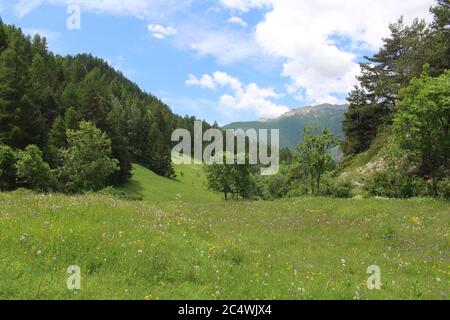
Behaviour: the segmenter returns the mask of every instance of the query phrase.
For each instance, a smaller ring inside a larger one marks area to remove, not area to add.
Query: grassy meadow
[[[450,260],[449,255],[450,206],[448,202],[422,199],[410,200],[301,198],[267,202],[224,202],[220,196],[204,190],[204,178],[201,167],[177,166],[178,181],[162,179],[140,166],[134,166],[134,179],[122,190],[140,195],[144,201],[130,201],[107,195],[91,194],[76,196],[34,194],[23,190],[10,193],[0,193],[0,299],[330,299],[449,299]],[[370,264],[381,267],[382,290],[367,290],[367,268]],[[72,264],[81,268],[81,290],[69,291],[66,286],[67,268]]]

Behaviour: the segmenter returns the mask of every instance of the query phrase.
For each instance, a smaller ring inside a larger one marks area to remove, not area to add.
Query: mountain
[[[299,142],[303,140],[303,129],[307,126],[317,127],[320,131],[325,128],[329,128],[334,133],[343,138],[342,123],[346,111],[349,106],[343,105],[321,104],[322,105],[310,106],[294,109],[277,118],[269,120],[246,122],[237,122],[226,125],[223,129],[280,129],[280,146],[292,148],[296,146]]]

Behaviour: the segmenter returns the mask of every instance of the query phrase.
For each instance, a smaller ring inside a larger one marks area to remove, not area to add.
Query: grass
[[[146,201],[127,201],[105,195],[91,194],[77,196],[39,195],[24,191],[0,194],[0,299],[358,299],[449,299],[449,254],[450,207],[448,202],[432,200],[342,200],[322,198],[302,198],[268,202],[227,202],[203,189],[201,173],[189,166],[176,168],[185,172],[180,181],[163,180],[136,165],[134,181],[126,187],[126,191],[139,191]],[[381,267],[382,290],[371,290],[366,288],[367,268],[370,264]],[[67,269],[71,264],[81,267],[81,290],[71,291],[66,288]]]
[[[221,199],[221,196],[210,192],[206,190],[206,177],[201,165],[175,165],[175,171],[178,177],[175,179],[170,179],[159,176],[138,164],[133,165],[133,179],[122,187],[119,190],[142,197],[145,201],[153,203],[178,200],[197,202],[207,202]]]

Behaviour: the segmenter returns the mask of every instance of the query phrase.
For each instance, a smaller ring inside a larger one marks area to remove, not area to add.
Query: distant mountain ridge
[[[338,134],[342,139],[344,135],[342,128],[342,123],[344,119],[344,115],[347,110],[348,106],[346,105],[321,104],[314,106],[307,106],[291,110],[277,118],[273,119],[247,122],[237,122],[226,125],[223,129],[280,129],[280,146],[292,148],[296,146],[299,142],[303,140],[303,129],[307,126],[315,127],[321,130],[328,127],[333,133]]]

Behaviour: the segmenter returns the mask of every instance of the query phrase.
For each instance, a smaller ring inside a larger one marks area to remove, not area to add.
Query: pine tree
[[[3,22],[2,21],[0,17],[0,53],[7,47],[8,43],[8,41],[4,26]]]
[[[28,94],[30,86],[28,70],[29,62],[29,48],[27,43],[20,32],[16,31],[9,47],[1,53],[0,58],[0,141],[8,145],[19,148],[23,148],[30,144],[35,144],[42,146],[44,142],[44,123],[38,108],[32,102]]]
[[[355,87],[350,93],[347,99],[349,106],[343,122],[343,128],[346,138],[342,144],[344,155],[351,156],[366,151],[377,134],[377,131],[379,127],[383,122],[387,112],[382,105],[372,103],[362,88]]]

